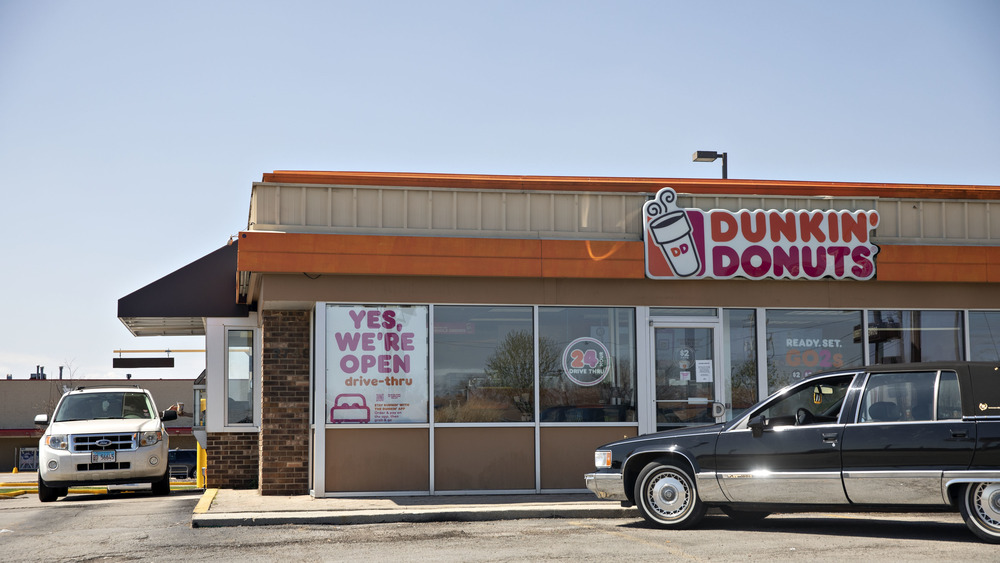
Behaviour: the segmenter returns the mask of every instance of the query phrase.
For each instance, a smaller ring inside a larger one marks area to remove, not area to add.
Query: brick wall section
[[[309,494],[309,455],[310,351],[310,327],[311,319],[309,311],[266,311],[263,315],[262,386],[262,414],[259,450],[260,462],[260,494],[265,495],[294,495]]]
[[[211,433],[207,434],[208,446],[207,451],[206,488],[246,489],[258,487],[259,439],[257,432],[241,432],[239,433]]]

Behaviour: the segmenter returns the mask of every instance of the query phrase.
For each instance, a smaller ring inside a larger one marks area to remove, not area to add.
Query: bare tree
[[[497,388],[514,403],[522,413],[533,413],[534,400],[534,338],[531,331],[510,331],[499,344],[493,354],[487,359],[484,371],[493,387]],[[559,356],[551,339],[539,338],[539,373],[546,375],[558,370]]]

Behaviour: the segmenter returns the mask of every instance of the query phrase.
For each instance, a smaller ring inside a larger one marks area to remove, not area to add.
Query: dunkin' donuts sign
[[[754,279],[842,279],[869,280],[875,277],[875,257],[880,249],[870,241],[871,231],[879,225],[878,211],[743,210],[739,211],[682,209],[676,205],[677,193],[666,186],[658,192],[656,198],[644,204],[646,275],[655,279],[725,279],[739,277]]]

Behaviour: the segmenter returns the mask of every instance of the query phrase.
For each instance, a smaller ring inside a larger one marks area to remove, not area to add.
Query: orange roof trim
[[[583,279],[641,279],[645,277],[644,250],[642,242],[415,237],[254,232],[240,233],[238,270],[259,273],[296,273],[365,275],[472,277],[521,277]],[[883,245],[876,259],[877,281],[1000,283],[1000,247],[911,246]]]
[[[909,198],[920,199],[1000,199],[1000,186],[819,182],[772,180],[651,178],[619,177],[530,176],[343,171],[275,171],[263,174],[263,182],[274,183],[331,185],[336,184],[359,185],[555,191],[586,191],[631,193],[640,192],[655,192],[662,187],[669,186],[682,193],[705,194],[814,196]]]

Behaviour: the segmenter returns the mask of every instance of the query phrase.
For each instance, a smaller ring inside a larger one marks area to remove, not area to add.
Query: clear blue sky
[[[246,227],[251,183],[273,169],[396,171],[459,173],[682,177],[718,177],[720,165],[690,162],[694,149],[729,151],[731,178],[1000,185],[1000,1],[621,1],[181,2],[0,0],[0,337],[0,377],[26,378],[40,364],[52,375],[67,364],[78,377],[125,376],[110,367],[115,348],[203,348],[203,338],[134,338],[116,318],[117,299],[208,253]],[[187,355],[174,370],[135,370],[136,377],[194,377],[204,367],[203,357]]]

